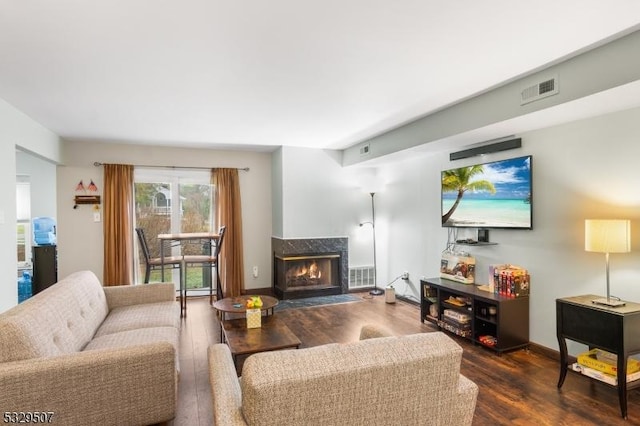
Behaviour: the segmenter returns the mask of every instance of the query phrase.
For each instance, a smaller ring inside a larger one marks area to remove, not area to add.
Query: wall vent
[[[363,266],[361,267],[355,267],[349,268],[349,289],[356,289],[363,288],[374,287],[375,283],[374,275],[375,275],[373,266]]]
[[[534,101],[548,97],[556,94],[559,92],[558,88],[558,84],[557,77],[554,77],[535,84],[531,86],[527,87],[521,91],[521,105],[524,105]]]
[[[366,144],[361,146],[359,150],[360,155],[362,156],[369,155],[370,151],[370,144],[368,143]]]

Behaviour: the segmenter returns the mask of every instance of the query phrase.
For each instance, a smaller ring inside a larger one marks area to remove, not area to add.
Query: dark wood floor
[[[480,389],[473,425],[640,425],[640,389],[629,392],[629,418],[625,421],[620,417],[616,390],[570,372],[562,389],[557,391],[558,363],[553,358],[534,350],[519,350],[498,356],[485,348],[473,345],[463,339],[455,338],[464,350],[461,372],[476,383]],[[357,340],[360,328],[363,324],[370,323],[382,325],[397,335],[433,331],[435,327],[419,322],[419,307],[406,303],[386,304],[383,297],[372,298],[365,294],[358,294],[363,298],[362,302],[281,311],[277,314],[302,341],[302,348],[335,342],[348,342]],[[207,367],[207,345],[219,342],[219,324],[207,298],[196,298],[188,300],[188,316],[183,321],[181,337],[180,360],[181,371],[179,389],[178,412],[173,424],[183,426],[212,425],[211,397]]]

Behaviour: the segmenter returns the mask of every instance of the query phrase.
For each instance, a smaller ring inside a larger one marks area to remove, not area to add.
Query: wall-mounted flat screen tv
[[[441,176],[441,189],[442,226],[449,227],[496,228],[509,229],[532,229],[532,190],[531,155],[515,158],[502,160],[442,171]]]

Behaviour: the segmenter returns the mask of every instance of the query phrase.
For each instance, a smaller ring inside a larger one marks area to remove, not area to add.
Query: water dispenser
[[[56,222],[54,218],[50,217],[37,217],[32,219],[33,225],[33,229],[34,245],[56,245]]]

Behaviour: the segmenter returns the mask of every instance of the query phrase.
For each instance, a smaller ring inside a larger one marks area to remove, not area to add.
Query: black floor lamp
[[[372,228],[373,236],[373,251],[374,273],[374,288],[369,293],[375,296],[384,294],[384,290],[377,288],[377,274],[376,251],[376,242],[375,219],[375,205],[374,200],[375,192],[370,192],[371,197],[372,215],[372,222],[363,222],[359,224],[362,226],[365,224],[371,224]]]

